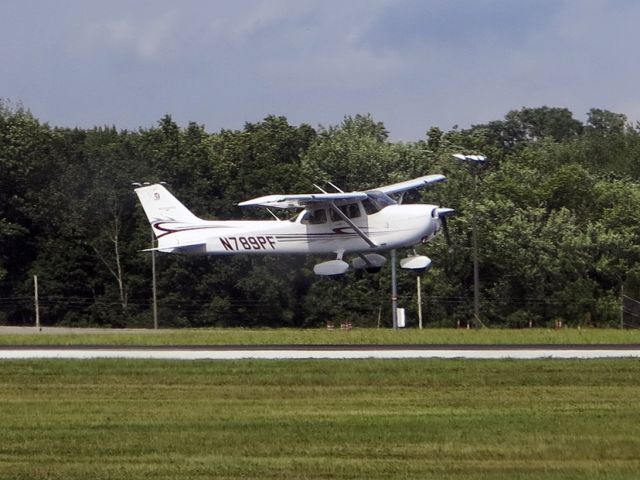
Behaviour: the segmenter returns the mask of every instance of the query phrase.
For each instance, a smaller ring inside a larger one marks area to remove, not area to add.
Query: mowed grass
[[[466,360],[250,361],[165,361],[89,360],[3,361],[0,365],[0,478],[5,479],[364,479],[637,479],[640,471],[640,362],[631,359],[599,360],[470,361]]]
[[[9,333],[0,328],[0,345],[180,345],[210,345],[303,344],[307,345],[322,344],[509,344],[640,344],[640,330],[598,329],[562,329],[558,330],[538,328],[528,329],[413,329],[402,329],[395,331],[391,329],[355,328],[350,331],[318,329],[226,329],[122,330],[46,329],[41,332],[31,329],[29,334]]]

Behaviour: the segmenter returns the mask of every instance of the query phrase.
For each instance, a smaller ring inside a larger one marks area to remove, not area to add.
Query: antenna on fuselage
[[[327,181],[328,184],[332,187],[339,193],[345,193],[344,191],[330,181]],[[314,183],[313,186],[317,189],[324,194],[328,194],[329,192]]]
[[[340,193],[344,193],[344,191],[332,183],[333,182],[328,181],[327,183],[328,183]]]

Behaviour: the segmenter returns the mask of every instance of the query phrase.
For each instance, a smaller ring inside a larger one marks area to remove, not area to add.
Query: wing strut
[[[332,210],[343,220],[352,227],[357,234],[368,244],[373,248],[378,247],[378,245],[371,240],[361,229],[357,226],[332,202],[329,203]]]

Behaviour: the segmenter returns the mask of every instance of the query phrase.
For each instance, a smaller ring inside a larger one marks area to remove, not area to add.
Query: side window
[[[339,206],[338,205],[338,209],[348,218],[355,218],[360,217],[360,210],[358,204],[354,203],[355,204],[350,204]],[[330,213],[331,217],[331,220],[335,222],[343,220],[333,209]]]
[[[327,219],[325,210],[321,209],[319,210],[315,210],[307,212],[301,221],[301,223],[310,225],[326,223]]]
[[[360,214],[360,209],[357,203],[352,204],[346,205],[347,209],[347,214],[346,214],[348,218],[355,218],[360,217],[361,213]]]

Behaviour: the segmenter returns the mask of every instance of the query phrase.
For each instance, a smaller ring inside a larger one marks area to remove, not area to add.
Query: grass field
[[[354,329],[350,331],[316,329],[197,329],[129,331],[106,329],[102,331],[78,329],[46,329],[42,333],[32,329],[30,334],[20,334],[13,330],[3,330],[0,326],[0,345],[104,345],[209,345],[232,344],[241,345],[264,344],[607,344],[640,344],[640,330],[596,329],[565,329],[555,330],[538,328],[513,330],[501,329],[458,330],[454,329],[410,329],[394,331],[390,329]]]
[[[3,361],[0,366],[0,479],[216,479],[239,478],[262,479],[430,479],[637,479],[640,471],[640,363],[636,360],[588,360],[474,361],[465,360],[246,361],[190,362],[109,360]]]

